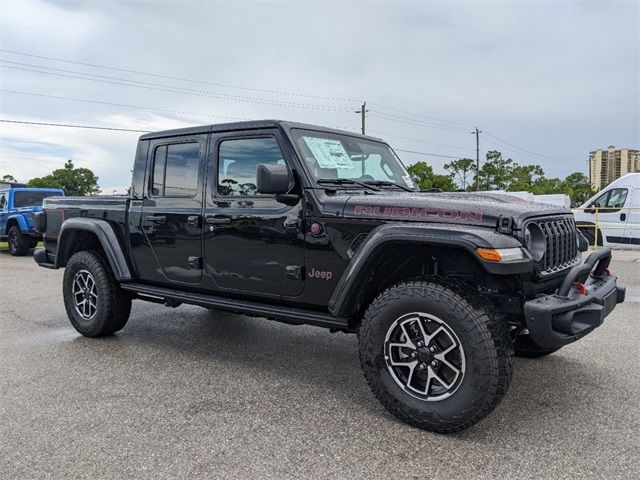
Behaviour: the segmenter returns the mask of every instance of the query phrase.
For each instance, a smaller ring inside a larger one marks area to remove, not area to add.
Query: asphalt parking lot
[[[612,268],[628,286],[628,302],[618,307],[602,327],[589,336],[545,359],[516,361],[514,380],[508,397],[490,417],[472,429],[449,437],[409,428],[388,414],[371,395],[359,368],[355,336],[330,333],[320,328],[291,326],[187,306],[176,309],[136,301],[127,327],[113,337],[94,340],[79,336],[67,321],[61,297],[62,272],[38,268],[30,257],[16,258],[0,251],[0,479],[33,478],[350,478],[639,478],[640,463],[640,253],[616,252]]]

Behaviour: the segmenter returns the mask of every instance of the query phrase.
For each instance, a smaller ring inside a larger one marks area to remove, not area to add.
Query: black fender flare
[[[124,253],[113,228],[110,223],[105,220],[81,217],[76,217],[64,221],[61,228],[58,241],[58,254],[56,255],[55,268],[65,267],[68,257],[66,242],[71,238],[73,233],[79,231],[90,232],[96,236],[102,247],[115,277],[119,281],[125,281],[132,280],[131,272]]]
[[[489,274],[502,275],[511,275],[532,272],[535,263],[526,249],[524,250],[526,258],[522,261],[505,264],[485,261],[478,256],[475,251],[477,247],[488,248],[507,248],[522,247],[521,243],[513,236],[502,234],[488,228],[445,224],[391,224],[382,225],[372,230],[367,239],[359,248],[344,271],[333,292],[328,305],[329,311],[335,316],[342,316],[346,310],[349,302],[357,292],[361,281],[367,274],[368,269],[375,260],[376,252],[385,245],[394,242],[421,244],[437,246],[457,247],[469,253]]]

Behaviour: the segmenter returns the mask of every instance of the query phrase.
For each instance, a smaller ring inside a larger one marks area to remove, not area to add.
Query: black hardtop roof
[[[295,128],[315,130],[348,135],[358,137],[365,138],[377,141],[383,141],[379,138],[363,135],[350,131],[314,125],[280,120],[262,120],[248,121],[214,124],[176,129],[148,133],[141,136],[140,140],[160,138],[176,136],[182,136],[214,132],[221,132],[274,128],[280,127],[287,130]]]

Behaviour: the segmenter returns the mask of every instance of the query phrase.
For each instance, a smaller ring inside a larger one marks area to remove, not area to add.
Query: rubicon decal
[[[448,209],[405,207],[386,207],[355,205],[353,214],[358,216],[375,217],[400,218],[430,219],[457,220],[476,222],[481,222],[483,217],[483,213],[478,211],[465,211]]]
[[[333,275],[334,274],[330,271],[326,271],[316,270],[315,268],[311,268],[311,269],[308,274],[309,277],[312,278],[327,280],[327,281],[331,279]]]

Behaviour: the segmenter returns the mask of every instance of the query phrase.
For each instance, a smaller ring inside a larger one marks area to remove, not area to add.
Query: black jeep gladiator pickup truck
[[[129,197],[55,197],[46,199],[36,222],[46,245],[33,254],[41,267],[65,268],[63,283],[64,301],[71,324],[85,337],[111,335],[126,325],[133,299],[162,303],[173,308],[184,303],[298,324],[307,324],[358,334],[361,367],[374,395],[390,412],[411,425],[438,432],[452,432],[469,427],[488,415],[505,395],[511,381],[514,355],[533,357],[547,355],[593,331],[625,296],[625,290],[608,268],[612,253],[606,248],[595,251],[582,263],[580,251],[587,249],[569,210],[492,194],[420,192],[393,150],[380,139],[314,126],[278,121],[257,121],[206,126],[146,134],[139,138]]]

